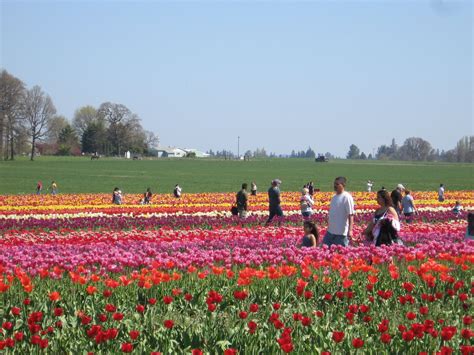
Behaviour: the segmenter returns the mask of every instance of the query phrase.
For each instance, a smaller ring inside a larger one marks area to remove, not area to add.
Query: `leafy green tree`
[[[78,138],[74,130],[68,123],[67,126],[63,128],[59,134],[58,143],[58,155],[71,155],[72,152],[77,149],[79,145]]]
[[[356,145],[352,144],[349,148],[349,150],[347,154],[347,159],[359,159],[360,157],[360,151],[358,147]]]

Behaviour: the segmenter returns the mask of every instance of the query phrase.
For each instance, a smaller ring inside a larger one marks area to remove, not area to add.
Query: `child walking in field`
[[[40,195],[43,187],[42,181],[38,181],[36,189],[36,194],[39,195]]]
[[[52,181],[52,182],[49,189],[50,189],[52,195],[56,195],[58,192],[58,187],[56,182],[54,181]]]

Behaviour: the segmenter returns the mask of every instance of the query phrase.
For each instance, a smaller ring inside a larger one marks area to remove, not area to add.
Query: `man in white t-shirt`
[[[346,246],[349,244],[349,240],[352,234],[354,209],[354,202],[352,197],[349,193],[345,191],[346,179],[345,177],[337,177],[334,182],[334,189],[336,193],[333,197],[330,204],[328,229],[322,242],[329,247],[332,245],[337,245]]]

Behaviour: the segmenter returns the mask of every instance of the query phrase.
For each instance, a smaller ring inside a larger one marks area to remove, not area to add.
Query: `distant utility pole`
[[[237,158],[240,159],[240,136],[238,136],[238,151]]]

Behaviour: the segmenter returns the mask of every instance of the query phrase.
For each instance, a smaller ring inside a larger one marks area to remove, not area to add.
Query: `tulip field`
[[[445,202],[438,202],[436,192],[412,192],[419,212],[411,224],[402,219],[401,238],[405,244],[375,248],[360,237],[376,208],[375,193],[353,192],[356,209],[354,233],[350,247],[300,248],[303,234],[298,192],[282,192],[284,218],[264,228],[268,206],[266,193],[250,196],[248,218],[241,220],[230,213],[235,193],[184,194],[180,200],[169,194],[155,194],[150,205],[138,205],[141,195],[125,193],[123,205],[111,205],[111,194],[0,195],[0,353],[13,354],[113,354],[125,353],[148,354],[431,354],[473,354],[474,240],[465,240],[467,212],[474,210],[474,191],[447,191]],[[327,215],[332,192],[316,192],[313,217],[322,238],[327,228]],[[464,208],[458,216],[453,213],[452,208],[458,199]]]

